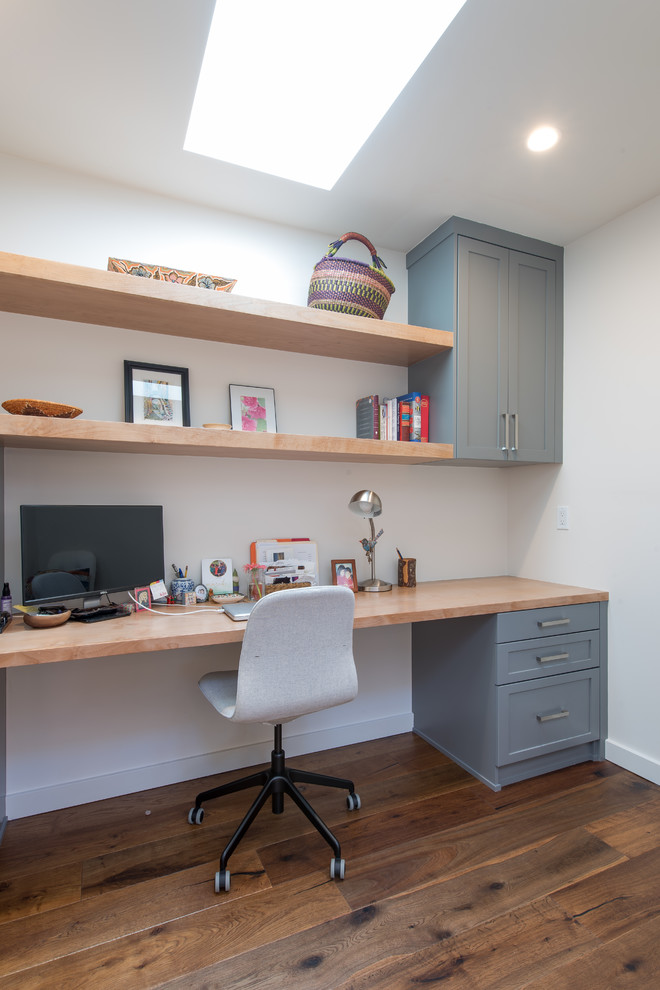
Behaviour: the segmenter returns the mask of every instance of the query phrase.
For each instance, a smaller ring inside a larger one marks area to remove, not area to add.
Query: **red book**
[[[429,395],[421,395],[421,442],[429,442]]]

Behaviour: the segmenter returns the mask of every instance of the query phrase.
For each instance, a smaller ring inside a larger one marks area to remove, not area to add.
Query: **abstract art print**
[[[240,430],[248,432],[265,432],[276,433],[275,397],[273,388],[237,385],[229,385],[230,395],[231,422],[233,430]]]

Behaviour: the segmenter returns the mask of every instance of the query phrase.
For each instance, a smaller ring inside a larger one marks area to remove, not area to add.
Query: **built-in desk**
[[[594,690],[598,692],[598,723],[590,726],[590,736],[574,752],[555,738],[550,761],[545,753],[525,756],[523,776],[531,776],[548,768],[602,755],[605,721],[606,592],[521,578],[505,576],[419,583],[415,589],[394,588],[388,593],[356,595],[355,628],[413,623],[413,710],[418,730],[415,706],[424,695],[422,735],[493,786],[518,778],[510,772],[505,779],[490,779],[485,772],[443,742],[441,724],[433,713],[441,709],[433,699],[433,691],[451,699],[452,723],[464,726],[458,735],[464,741],[479,737],[479,749],[498,746],[497,733],[504,731],[505,711],[497,677],[497,640],[508,633],[498,633],[497,619],[488,636],[483,631],[484,617],[525,612],[533,627],[520,627],[522,641],[535,639],[533,609],[558,609],[594,603],[598,618],[599,654],[586,660],[588,670],[599,667],[599,678],[591,677],[592,694],[589,701],[593,715]],[[242,639],[245,626],[208,607],[193,615],[184,615],[182,609],[160,609],[158,614],[140,613],[124,618],[88,624],[72,622],[51,629],[29,629],[17,617],[0,637],[1,694],[4,698],[4,668],[236,642]],[[544,682],[562,685],[557,677],[574,677],[576,672],[551,667],[562,660],[545,660],[540,668]],[[444,668],[444,650],[437,646],[445,633],[451,633],[452,669]],[[541,727],[564,728],[566,719],[562,716],[538,723]],[[477,628],[482,629],[481,648],[464,646]],[[465,682],[459,674],[461,666],[471,673]],[[5,733],[5,706],[2,702],[2,740]],[[547,628],[563,633],[566,627],[561,625]],[[416,633],[423,628],[425,634],[419,640]],[[423,685],[432,674],[433,684]],[[461,642],[467,652],[461,654]]]

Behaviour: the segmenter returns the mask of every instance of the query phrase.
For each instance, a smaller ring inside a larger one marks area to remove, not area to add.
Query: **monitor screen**
[[[163,514],[162,506],[148,505],[22,505],[20,509],[23,604],[30,605],[76,598],[96,599],[102,594],[123,591],[146,585],[164,577]]]

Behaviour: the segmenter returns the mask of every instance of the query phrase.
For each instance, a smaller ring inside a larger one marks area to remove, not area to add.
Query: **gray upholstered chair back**
[[[240,655],[234,720],[277,723],[350,701],[356,696],[358,687],[352,644],[355,594],[348,588],[329,586],[274,592],[258,602],[249,617]]]

